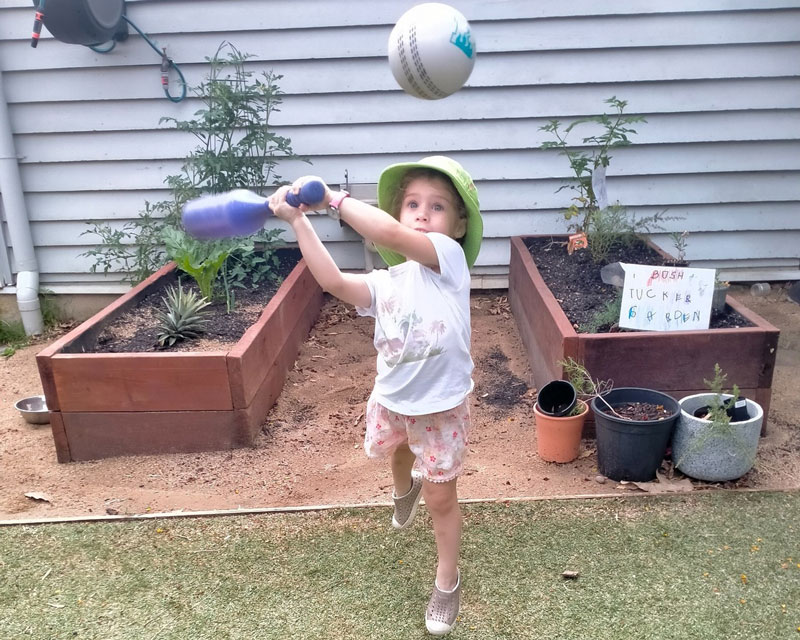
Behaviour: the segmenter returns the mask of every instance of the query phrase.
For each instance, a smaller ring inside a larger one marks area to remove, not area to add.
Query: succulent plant
[[[203,309],[211,303],[204,297],[199,296],[196,291],[185,289],[179,285],[170,287],[166,292],[166,298],[161,297],[166,307],[166,311],[158,311],[159,326],[158,341],[160,346],[172,346],[178,341],[197,337],[204,332],[207,321]]]

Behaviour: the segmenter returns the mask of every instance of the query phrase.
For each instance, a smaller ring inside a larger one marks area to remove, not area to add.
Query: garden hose
[[[40,0],[36,10],[34,23],[31,38],[31,47],[36,48],[38,44],[45,13],[44,12],[46,0]]]
[[[172,102],[177,103],[182,101],[186,97],[187,89],[185,78],[179,67],[166,53],[166,48],[159,49],[155,43],[134,23],[124,14],[122,17],[150,46],[161,58],[161,83],[166,97]],[[177,73],[180,82],[181,92],[178,97],[172,96],[169,91],[169,72],[171,68]],[[116,41],[112,40],[109,46],[102,48],[92,45],[88,47],[98,53],[107,53],[114,49]],[[40,11],[43,7],[45,0],[41,1]]]

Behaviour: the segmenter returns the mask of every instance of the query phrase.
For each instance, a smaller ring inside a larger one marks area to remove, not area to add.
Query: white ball
[[[462,87],[469,77],[474,66],[476,54],[476,45],[468,21],[459,11],[450,6],[440,3],[425,3],[413,7],[401,16],[390,34],[388,45],[388,56],[391,70],[398,84],[409,94],[419,98],[433,100],[447,97]]]

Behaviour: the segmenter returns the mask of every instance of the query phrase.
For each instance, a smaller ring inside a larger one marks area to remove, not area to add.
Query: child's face
[[[455,239],[463,237],[466,232],[466,219],[459,216],[452,188],[450,188],[445,179],[420,177],[411,181],[407,187],[403,198],[399,215],[399,220],[403,225],[422,232],[438,232]]]

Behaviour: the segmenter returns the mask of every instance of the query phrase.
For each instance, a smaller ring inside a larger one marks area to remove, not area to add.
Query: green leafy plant
[[[731,421],[728,412],[739,398],[740,392],[738,386],[734,384],[732,390],[727,391],[723,388],[727,379],[727,374],[723,373],[718,363],[715,363],[714,376],[711,380],[704,379],[704,382],[708,387],[712,395],[709,405],[709,412],[705,418],[712,422],[712,428],[721,431],[727,431]],[[732,395],[726,402],[723,398],[726,394]]]
[[[622,303],[622,294],[621,290],[617,290],[614,299],[605,301],[603,308],[595,313],[589,321],[580,327],[581,333],[597,333],[599,329],[606,326],[613,325],[618,322]]]
[[[279,229],[268,230],[265,229],[256,236],[245,238],[238,242],[232,251],[227,262],[227,272],[226,277],[230,286],[244,288],[256,286],[262,282],[277,278],[276,270],[280,263],[276,250],[285,244],[278,237],[283,231]]]
[[[152,204],[147,203],[137,219],[119,228],[108,223],[95,223],[84,233],[97,235],[102,243],[81,255],[95,259],[91,271],[125,271],[128,281],[139,283],[163,265],[167,257],[164,234],[168,231],[174,242],[174,230],[182,233],[179,212],[186,201],[206,193],[219,193],[238,188],[247,188],[262,194],[270,187],[280,184],[280,176],[275,172],[279,162],[286,159],[301,159],[293,153],[290,139],[276,134],[270,123],[271,118],[279,109],[283,94],[277,84],[282,77],[268,70],[257,77],[244,66],[251,55],[241,52],[229,42],[222,42],[212,57],[205,58],[210,66],[209,74],[193,91],[203,106],[190,121],[164,117],[160,121],[174,124],[176,129],[191,133],[200,143],[184,160],[179,174],[169,176],[164,180],[171,191],[171,199]],[[262,262],[254,258],[250,247],[251,239],[230,240],[228,254],[235,263],[217,273],[233,273],[235,283],[243,283],[249,279],[238,275],[240,270],[253,266],[257,273],[248,280],[254,286],[264,279],[264,273],[275,264],[269,255]],[[253,237],[256,243],[275,245],[280,231],[263,231]],[[226,294],[232,290],[225,284]],[[227,298],[230,309],[232,298]]]
[[[165,201],[152,204],[146,201],[144,210],[140,212],[137,219],[117,228],[106,222],[88,222],[91,227],[80,235],[94,235],[99,237],[101,244],[79,255],[95,259],[89,270],[94,273],[101,269],[104,274],[111,272],[122,272],[124,281],[135,285],[147,278],[164,265],[166,260],[162,237],[165,229],[176,228],[179,223],[178,206]]]
[[[604,101],[615,109],[615,113],[611,115],[605,114],[579,119],[562,129],[562,123],[557,120],[551,120],[539,129],[553,135],[555,140],[545,142],[539,147],[544,150],[557,148],[567,159],[574,176],[570,183],[559,188],[557,192],[567,188],[576,192],[571,205],[563,214],[567,220],[578,219],[570,225],[570,229],[586,233],[590,230],[592,218],[600,208],[592,183],[593,174],[599,167],[608,168],[611,158],[610,149],[631,144],[629,136],[637,132],[629,125],[646,122],[645,117],[624,115],[624,111],[628,103],[613,96]],[[567,139],[574,129],[588,123],[598,124],[603,130],[599,135],[586,136],[582,140],[583,145],[594,145],[588,152],[569,147]]]
[[[0,320],[0,356],[8,358],[14,355],[16,351],[30,344],[32,339],[26,333],[24,325],[21,321],[6,321]],[[57,327],[63,320],[61,311],[54,299],[50,290],[40,287],[39,294],[39,301],[43,324],[45,330]]]
[[[6,321],[0,320],[0,347],[3,349],[0,352],[1,357],[10,358],[20,348],[24,346],[28,343],[28,339],[21,321]]]
[[[232,251],[234,241],[226,239],[209,242],[197,240],[179,229],[164,229],[164,239],[168,256],[175,261],[179,269],[185,272],[196,281],[202,296],[210,301],[213,297],[214,284],[223,265]]]
[[[166,307],[166,311],[159,311],[157,315],[159,323],[159,332],[157,338],[160,346],[173,346],[177,341],[195,338],[204,332],[207,322],[204,310],[210,303],[206,298],[198,296],[195,291],[184,289],[180,284],[169,287],[166,292],[166,298],[161,297]]]
[[[212,57],[206,59],[210,66],[209,76],[193,91],[205,106],[196,112],[194,119],[183,121],[164,116],[160,121],[173,123],[178,130],[189,132],[199,141],[199,145],[186,159],[180,175],[170,176],[167,182],[181,203],[202,193],[219,193],[238,188],[246,188],[262,193],[269,185],[279,185],[280,177],[276,172],[279,159],[298,158],[293,152],[290,139],[276,134],[270,125],[270,119],[279,109],[283,94],[276,83],[283,77],[268,70],[255,79],[253,72],[246,70],[245,63],[252,55],[241,52],[229,42],[222,42]]]
[[[44,288],[39,288],[39,299],[44,328],[53,328],[60,324],[63,320],[63,315],[61,310],[56,302],[52,291]]]
[[[606,208],[597,210],[587,221],[587,227],[585,231],[588,239],[588,247],[594,262],[599,263],[605,261],[612,250],[619,246],[634,246],[641,241],[637,235],[637,231],[624,208],[618,205],[613,205]]]
[[[689,232],[685,230],[681,232],[671,232],[669,236],[675,248],[676,258],[676,262],[681,263],[686,263],[686,254]]]
[[[731,427],[732,423],[729,413],[733,408],[740,395],[740,390],[735,383],[730,391],[724,389],[728,377],[722,370],[719,364],[715,363],[713,379],[703,379],[710,392],[710,397],[707,415],[695,416],[708,421],[709,425],[675,464],[678,468],[688,455],[695,453],[704,447],[711,440],[715,438],[722,438],[740,452],[744,453],[749,449],[749,445],[739,434],[737,430]]]

